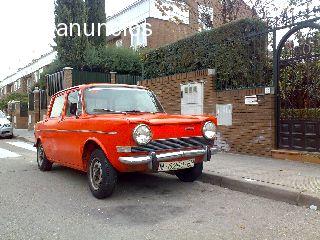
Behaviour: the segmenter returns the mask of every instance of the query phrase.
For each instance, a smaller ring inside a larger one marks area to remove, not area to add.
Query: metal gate
[[[181,85],[181,114],[186,115],[199,115],[203,114],[203,98],[204,100],[203,91],[204,87],[202,82],[198,83],[190,83]]]
[[[320,25],[314,22],[306,22],[308,23],[298,25],[292,28],[282,39],[279,44],[277,51],[277,143],[279,149],[288,149],[301,151],[320,152],[320,30]]]

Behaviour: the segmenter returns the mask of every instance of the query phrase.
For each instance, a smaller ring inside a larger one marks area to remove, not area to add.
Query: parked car
[[[64,90],[54,95],[51,100],[46,118],[35,125],[35,132],[38,168],[42,171],[49,171],[52,167],[52,163],[56,163],[88,173],[87,174],[90,190],[95,197],[101,199],[111,195],[116,185],[118,173],[137,172],[173,172],[181,181],[188,182],[194,181],[202,174],[203,162],[210,161],[212,155],[218,151],[214,144],[217,120],[212,116],[187,116],[167,114],[154,94],[146,88],[137,86],[97,84],[79,86]]]
[[[10,121],[9,121],[7,116],[1,111],[0,112],[0,137],[5,138],[12,138],[13,136],[13,127]]]

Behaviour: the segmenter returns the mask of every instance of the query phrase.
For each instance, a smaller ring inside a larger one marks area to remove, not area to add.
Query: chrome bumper
[[[203,161],[207,162],[211,160],[211,156],[219,152],[219,148],[217,147],[213,147],[211,148],[207,147],[204,149],[188,150],[165,153],[157,154],[153,152],[148,155],[144,156],[130,157],[120,157],[119,160],[120,162],[125,164],[132,165],[148,164],[152,163],[153,167],[156,163],[161,162],[171,161],[175,159],[192,157],[196,157],[203,156]]]

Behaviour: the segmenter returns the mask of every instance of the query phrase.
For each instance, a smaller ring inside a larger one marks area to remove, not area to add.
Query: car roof
[[[58,92],[53,95],[52,97],[54,97],[68,91],[76,89],[84,89],[94,87],[101,87],[116,88],[123,88],[138,89],[142,89],[146,90],[148,89],[142,86],[135,85],[119,84],[100,83],[94,83],[92,84],[88,84],[80,85],[65,89]]]

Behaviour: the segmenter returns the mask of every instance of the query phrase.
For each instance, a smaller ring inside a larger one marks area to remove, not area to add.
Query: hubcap
[[[90,178],[91,184],[94,189],[94,190],[98,190],[102,181],[102,167],[100,161],[98,159],[94,159],[90,167]]]
[[[45,154],[44,156],[44,151],[42,146],[41,144],[38,148],[38,155],[37,157],[38,165],[41,166],[44,160]]]

